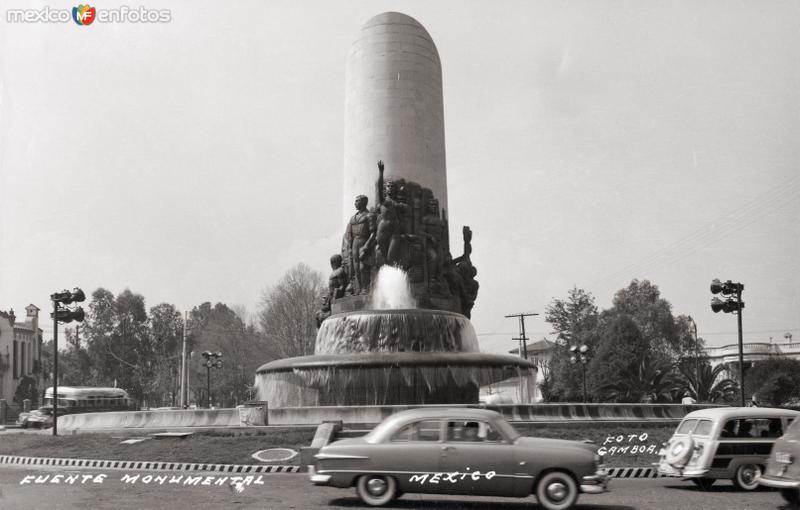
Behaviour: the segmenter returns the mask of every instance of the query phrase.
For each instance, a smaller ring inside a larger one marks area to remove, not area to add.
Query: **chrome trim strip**
[[[356,455],[336,454],[319,453],[314,455],[314,457],[321,460],[330,459],[369,459],[369,456]]]
[[[599,494],[605,492],[609,489],[602,485],[580,485],[580,492],[588,494]]]
[[[406,475],[422,475],[427,474],[431,475],[438,474],[449,474],[454,472],[428,471],[398,471],[376,470],[351,470],[329,469],[322,469],[317,471],[317,473],[368,473],[383,474]],[[524,479],[533,479],[533,475],[516,475],[496,473],[494,477],[500,477]],[[459,474],[469,474],[472,472],[462,472],[458,471]],[[482,476],[486,472],[481,472]]]

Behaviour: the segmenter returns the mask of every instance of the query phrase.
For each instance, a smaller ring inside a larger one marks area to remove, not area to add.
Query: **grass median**
[[[157,439],[142,431],[140,436],[98,433],[61,436],[21,433],[7,433],[0,436],[0,455],[111,460],[224,464],[264,464],[250,456],[255,452],[271,448],[288,448],[296,450],[311,443],[315,432],[313,428],[269,430],[262,433],[245,435],[220,432],[197,432],[185,438],[174,437]],[[148,438],[143,441],[132,444],[123,444],[122,441],[136,437]],[[295,461],[276,462],[280,464],[291,464]]]
[[[81,434],[55,437],[44,433],[0,433],[0,455],[134,461],[236,464],[264,464],[250,456],[255,452],[271,448],[288,448],[296,450],[311,443],[315,431],[313,427],[301,428],[284,427],[264,429],[245,434],[222,431],[198,431],[187,437],[157,439],[144,432],[139,436],[110,433]],[[675,424],[609,424],[595,423],[533,424],[514,424],[522,435],[574,440],[590,440],[600,448],[607,465],[613,467],[648,467],[658,459],[657,453],[661,446],[673,433]],[[122,444],[122,441],[133,437],[146,437],[144,441],[133,444]],[[272,464],[297,464],[298,456],[291,460],[276,462]]]

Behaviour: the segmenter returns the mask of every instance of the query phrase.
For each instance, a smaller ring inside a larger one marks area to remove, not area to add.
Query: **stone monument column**
[[[378,176],[376,162],[382,160],[386,166],[385,179],[406,179],[431,189],[441,208],[448,209],[444,133],[441,62],[435,44],[424,27],[413,18],[397,12],[389,12],[375,16],[365,24],[349,52],[346,65],[343,224],[352,216],[352,202],[357,195],[368,195],[370,208],[377,203],[375,184]]]

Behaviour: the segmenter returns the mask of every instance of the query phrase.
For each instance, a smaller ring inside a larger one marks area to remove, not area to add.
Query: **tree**
[[[606,310],[601,317],[600,324],[594,334],[594,355],[587,368],[591,388],[598,388],[600,399],[610,398],[614,401],[637,402],[644,396],[645,388],[655,375],[655,370],[662,368],[650,355],[649,343],[631,317],[624,315],[617,315]],[[612,385],[619,385],[617,389],[608,389]]]
[[[679,366],[679,370],[686,382],[688,391],[698,403],[732,402],[737,394],[738,388],[738,384],[733,380],[729,378],[720,378],[726,368],[724,364],[720,364],[712,368],[706,357],[700,362],[699,371],[693,363]]]
[[[187,347],[194,352],[188,364],[190,387],[194,389],[194,399],[199,402],[204,402],[206,398],[206,388],[210,380],[212,401],[224,405],[236,405],[248,399],[252,388],[250,384],[258,367],[268,359],[265,342],[254,327],[245,325],[241,317],[225,304],[218,303],[212,307],[209,301],[191,310],[187,327]],[[206,351],[223,353],[223,369],[208,369],[202,365],[203,360],[200,353]]]
[[[745,394],[757,394],[759,405],[779,406],[800,397],[800,361],[783,356],[776,356],[763,361],[756,362],[754,366],[747,370],[745,377]]]
[[[172,304],[162,303],[150,309],[149,314],[149,327],[154,357],[151,361],[152,381],[150,388],[151,397],[162,404],[177,405],[182,348],[183,320],[179,311]]]
[[[572,401],[582,399],[582,377],[580,373],[580,368],[570,364],[568,346],[589,343],[593,346],[592,335],[598,323],[598,311],[591,293],[573,286],[569,291],[566,299],[553,299],[545,309],[545,320],[552,325],[557,336],[556,347],[553,352],[548,372],[548,378],[540,388],[544,401]]]
[[[646,280],[641,281],[634,279],[627,287],[618,291],[613,298],[612,307],[609,312],[618,315],[625,315],[631,318],[636,324],[650,348],[655,352],[674,360],[682,354],[680,341],[681,337],[671,310],[671,304],[660,296],[660,292],[657,286]]]
[[[650,403],[673,402],[679,391],[679,385],[672,371],[671,365],[658,362],[648,356],[642,359],[635,365],[618,374],[618,381],[602,387],[604,401],[640,403]]]
[[[149,330],[144,297],[127,289],[115,297],[107,289],[99,288],[93,293],[84,327],[86,332],[86,348],[93,367],[97,372],[92,385],[117,386],[126,389],[133,398],[145,405],[147,397],[154,391],[153,369],[156,356],[153,340]]]
[[[592,330],[597,325],[598,311],[593,295],[585,290],[574,287],[568,291],[567,299],[554,299],[545,309],[545,320],[553,326],[558,338],[563,345],[570,345],[581,341],[582,335]]]
[[[31,402],[31,409],[38,407],[38,399],[39,391],[37,387],[37,382],[35,378],[28,376],[22,376],[19,384],[16,389],[13,399],[13,401],[21,405],[25,399],[29,399]]]
[[[96,385],[98,370],[94,367],[88,351],[84,346],[80,339],[76,328],[65,328],[66,346],[60,349],[59,358],[59,374],[60,384],[71,386],[75,386]],[[45,349],[48,354],[52,352],[52,343],[49,349]]]
[[[265,336],[270,354],[274,359],[310,355],[314,353],[314,344],[316,333],[315,310],[317,297],[323,284],[322,275],[301,263],[288,271],[275,286],[265,289],[262,295],[258,317],[262,332]]]

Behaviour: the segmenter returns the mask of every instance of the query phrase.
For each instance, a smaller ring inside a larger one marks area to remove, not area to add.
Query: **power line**
[[[767,330],[753,331],[749,331],[745,330],[745,334],[754,334],[777,333],[781,333],[795,331],[800,331],[800,328],[786,328],[782,329]],[[699,336],[729,335],[737,334],[738,332],[735,331],[731,332],[714,332],[708,333],[700,332]]]
[[[742,206],[705,224],[690,234],[668,244],[646,256],[640,261],[628,265],[592,282],[594,284],[603,282],[636,270],[641,271],[670,264],[718,241],[721,237],[743,228],[757,221],[783,204],[796,198],[800,181],[800,174],[786,182],[769,190]],[[666,254],[668,260],[663,260]]]

